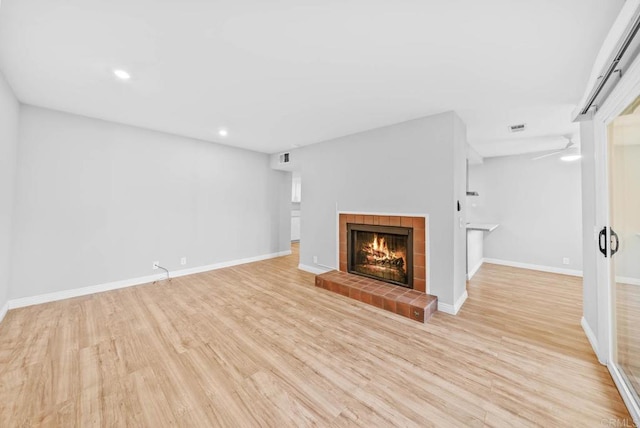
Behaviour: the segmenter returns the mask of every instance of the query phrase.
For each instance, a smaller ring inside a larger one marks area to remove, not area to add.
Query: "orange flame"
[[[377,234],[374,234],[372,245],[373,250],[377,251],[381,253],[384,253],[386,257],[390,257],[391,253],[388,248],[385,238],[383,237],[378,238]]]

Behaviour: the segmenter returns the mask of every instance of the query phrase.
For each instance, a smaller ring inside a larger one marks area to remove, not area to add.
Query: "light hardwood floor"
[[[577,278],[485,264],[468,286],[469,298],[457,317],[438,313],[425,325],[313,286],[314,276],[296,269],[297,254],[286,257],[161,282],[10,311],[0,326],[0,423],[1,427],[27,426],[231,426],[422,426],[601,426],[603,419],[631,420],[606,369],[598,364],[580,327],[582,286]]]

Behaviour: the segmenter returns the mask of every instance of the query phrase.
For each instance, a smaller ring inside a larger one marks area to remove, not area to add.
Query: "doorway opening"
[[[300,172],[293,171],[292,176],[291,203],[291,250],[293,255],[296,255],[299,264],[299,253],[301,234],[301,188],[302,181]]]

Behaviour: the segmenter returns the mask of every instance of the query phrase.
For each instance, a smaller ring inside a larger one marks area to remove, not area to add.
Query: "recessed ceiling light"
[[[115,69],[113,72],[116,77],[123,80],[127,80],[131,78],[130,74],[126,71],[121,69]]]
[[[219,136],[224,137],[226,137],[228,135],[228,131],[225,129],[220,129],[218,132]]]
[[[563,156],[560,158],[562,161],[569,162],[575,161],[580,159],[581,157],[582,156],[578,154],[576,155],[571,155]]]

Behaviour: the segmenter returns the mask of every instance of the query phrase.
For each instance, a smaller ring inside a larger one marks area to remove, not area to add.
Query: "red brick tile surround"
[[[339,270],[342,272],[347,272],[347,223],[393,226],[413,227],[413,275],[414,273],[413,284],[414,290],[426,293],[428,289],[426,270],[426,224],[425,217],[390,216],[357,214],[339,214]]]

